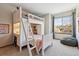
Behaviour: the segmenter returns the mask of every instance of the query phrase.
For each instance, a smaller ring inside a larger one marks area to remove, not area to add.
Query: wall
[[[62,40],[62,39],[67,37],[71,37],[73,35],[63,34],[56,33],[54,34],[56,39],[58,39]]]
[[[37,25],[37,30],[38,34],[42,34],[41,27],[41,25]]]
[[[0,6],[0,24],[9,24],[9,33],[7,34],[0,34],[0,47],[10,44],[13,42],[12,39],[12,14],[10,10],[8,9],[7,8],[5,4],[1,5]]]
[[[45,34],[53,33],[52,32],[52,25],[53,27],[52,23],[52,19],[51,14],[45,14],[47,15],[43,16],[45,19],[45,26],[44,24],[45,28],[44,26],[45,30]]]
[[[78,26],[79,14],[79,7],[77,5],[76,10],[76,37],[78,41],[78,48],[79,46],[79,33],[78,29],[79,25]]]

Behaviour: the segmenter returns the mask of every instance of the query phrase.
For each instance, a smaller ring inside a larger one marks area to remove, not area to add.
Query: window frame
[[[66,16],[54,17],[54,33],[55,33],[58,34],[56,33],[61,34],[67,34],[72,35],[73,31],[73,15],[68,15]],[[70,17],[68,16],[72,17],[72,19],[71,24],[72,22],[71,26],[72,25],[71,29],[72,29],[71,33],[67,33],[69,32],[65,33],[67,32],[55,32],[55,18],[61,18],[62,19],[61,22],[63,26],[63,18],[66,17]]]

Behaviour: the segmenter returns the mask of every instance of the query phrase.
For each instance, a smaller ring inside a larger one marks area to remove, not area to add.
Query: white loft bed
[[[23,31],[23,27],[22,29],[21,27],[21,34],[23,34],[19,36],[21,36],[20,40],[18,37],[17,44],[19,47],[20,45],[20,52],[22,48],[22,47],[26,45],[27,44],[26,41],[25,36]],[[42,36],[44,32],[43,31],[40,33],[40,35],[35,35],[34,34],[34,39],[42,39],[41,36],[40,37],[41,34]],[[40,24],[42,26],[43,25],[42,22],[38,23],[40,21],[35,21],[34,19],[34,22],[31,18],[30,21],[31,19],[30,23]],[[21,18],[24,20],[24,19],[27,20],[25,18]],[[43,27],[41,27],[42,29],[40,30],[43,30]],[[27,24],[26,22],[25,24]],[[21,26],[22,27],[22,23]],[[27,26],[26,25],[26,27],[27,27]],[[27,31],[27,28],[26,29]]]
[[[20,26],[19,34],[17,35],[17,44],[20,48],[20,52],[22,49],[22,47],[26,45],[26,38],[25,40],[24,35],[22,35],[22,36],[20,34],[21,32],[24,34],[25,33],[21,30],[23,30],[21,27],[22,26],[20,20],[21,19],[22,19],[26,20],[27,18],[23,15],[26,15],[27,13],[28,17],[30,23],[39,24],[41,25],[41,33],[38,35],[34,35],[34,38],[37,39],[43,39],[43,44],[42,51],[44,56],[44,50],[49,46],[52,44],[52,35],[53,37],[52,33],[50,34],[44,35],[44,19],[40,17],[33,15],[29,13],[22,12],[22,9],[21,11],[19,10],[15,12],[14,15],[14,23],[18,23],[19,22],[20,24],[19,28]],[[22,38],[21,40],[20,37],[21,36]],[[25,22],[25,24],[26,24],[26,23]],[[42,37],[42,35],[43,35],[43,36]]]
[[[34,24],[38,24],[41,25],[40,29],[41,27],[40,31],[41,30],[39,34],[42,35],[44,35],[44,19],[40,17],[33,15],[29,13],[27,13],[21,10],[16,10],[18,11],[15,11],[14,15],[13,19],[14,17],[14,25],[16,23],[20,23],[19,26],[19,33],[17,35],[15,32],[15,34],[17,37],[17,44],[20,48],[20,51],[23,49],[21,48],[27,44],[26,41],[25,37],[23,36],[25,36],[23,31],[23,27],[21,26],[23,26],[21,22],[21,19],[26,21],[27,19],[25,15],[29,16],[28,17],[29,22]],[[35,36],[34,34],[34,38],[37,39],[38,39],[36,34]],[[26,26],[27,27],[27,23],[24,23]],[[28,28],[26,28],[26,29],[27,29]],[[20,35],[21,34],[23,35]]]

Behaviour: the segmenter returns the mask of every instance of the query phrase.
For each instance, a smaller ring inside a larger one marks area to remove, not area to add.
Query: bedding
[[[36,45],[40,52],[40,48],[41,50],[43,47],[44,51],[48,46],[52,45],[53,35],[52,33],[48,34],[41,36],[43,35],[38,35],[34,36],[36,41]]]
[[[39,51],[40,51],[41,48],[42,50],[43,40],[38,39],[37,41],[36,39],[36,45]]]

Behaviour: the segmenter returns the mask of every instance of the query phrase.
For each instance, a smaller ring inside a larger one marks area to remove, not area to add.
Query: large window
[[[55,17],[54,22],[54,29],[55,33],[64,33],[71,34],[72,32],[72,16],[64,16],[62,17]]]

